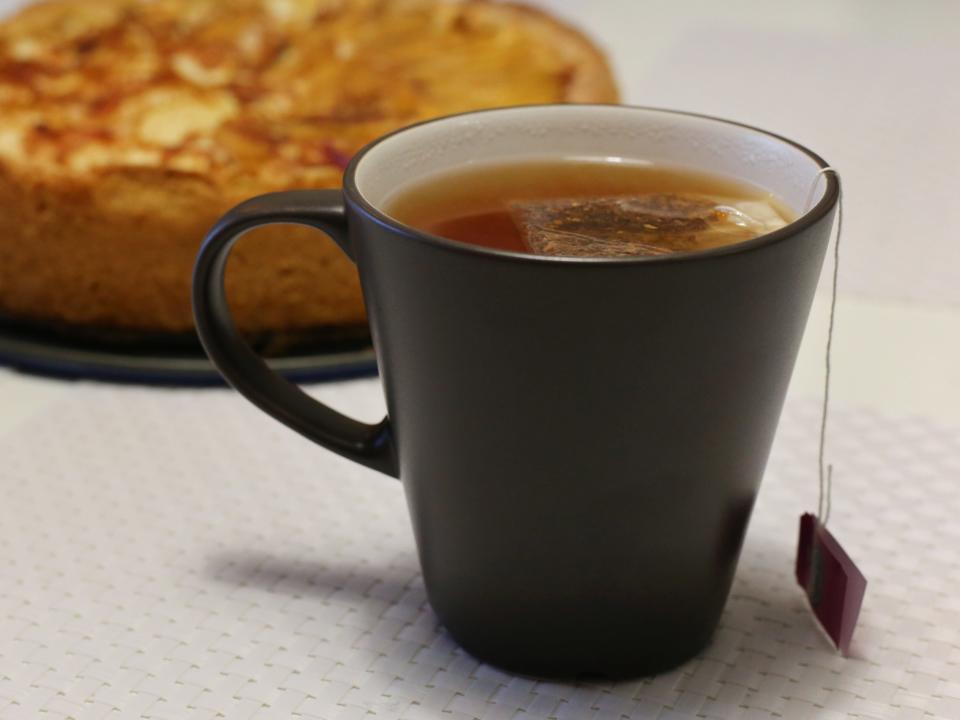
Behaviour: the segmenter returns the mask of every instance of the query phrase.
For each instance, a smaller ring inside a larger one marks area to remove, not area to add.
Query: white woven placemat
[[[0,718],[324,718],[538,719],[835,718],[954,719],[960,717],[960,493],[960,434],[922,421],[842,408],[835,413],[832,455],[838,466],[833,528],[871,581],[852,659],[836,657],[814,626],[791,574],[798,514],[815,506],[813,463],[818,412],[816,402],[788,406],[726,612],[711,648],[670,675],[624,683],[565,684],[512,676],[478,663],[449,640],[426,604],[400,485],[314,447],[225,391],[171,391],[80,385],[35,418],[0,436],[3,502],[0,511]],[[325,388],[325,395],[376,414],[380,393],[374,380]]]

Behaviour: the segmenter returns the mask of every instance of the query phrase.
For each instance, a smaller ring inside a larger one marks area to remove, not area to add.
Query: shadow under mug
[[[642,675],[670,669],[706,646],[724,606],[814,294],[838,197],[837,180],[817,173],[827,165],[818,155],[784,138],[736,123],[690,114],[626,106],[547,105],[474,112],[421,123],[379,139],[355,156],[346,171],[342,190],[294,191],[256,197],[228,212],[209,234],[197,259],[193,290],[197,328],[207,353],[228,382],[264,411],[328,449],[403,481],[429,601],[452,636],[479,658],[512,670],[543,675]],[[749,241],[696,253],[634,258],[570,258],[524,255],[458,243],[405,227],[383,211],[391,196],[412,180],[477,162],[506,162],[539,157],[626,158],[678,166],[737,178],[773,192],[801,216],[785,228]],[[230,319],[223,278],[230,247],[245,231],[276,222],[310,225],[330,235],[358,266],[389,415],[376,426],[352,420],[310,398],[273,372],[242,340]],[[816,185],[814,206],[803,212],[809,190]]]

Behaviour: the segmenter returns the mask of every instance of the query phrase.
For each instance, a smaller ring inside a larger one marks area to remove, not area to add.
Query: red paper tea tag
[[[819,521],[815,515],[807,513],[801,516],[796,571],[796,579],[808,596],[813,613],[826,633],[844,656],[848,656],[851,639],[861,608],[867,582],[863,575],[833,536]]]

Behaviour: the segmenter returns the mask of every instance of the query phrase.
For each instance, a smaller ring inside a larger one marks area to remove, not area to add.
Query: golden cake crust
[[[429,117],[485,107],[557,101],[616,102],[616,89],[602,54],[580,33],[534,9],[497,2],[450,3],[433,0],[54,0],[31,6],[0,26],[0,314],[94,327],[179,332],[192,328],[189,294],[191,266],[203,235],[221,213],[248,196],[281,189],[338,187],[344,165],[356,150],[383,133]],[[309,229],[284,227],[259,229],[239,243],[228,266],[228,294],[238,326],[247,331],[280,330],[361,323],[364,312],[355,270],[331,241],[318,241]]]

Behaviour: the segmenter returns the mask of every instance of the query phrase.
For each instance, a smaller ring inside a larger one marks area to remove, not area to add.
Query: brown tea
[[[640,256],[693,251],[740,242],[783,227],[794,218],[790,210],[770,193],[731,179],[695,171],[633,162],[555,159],[472,166],[437,175],[410,186],[386,203],[388,214],[417,229],[449,239],[502,250],[549,255],[592,257]]]

